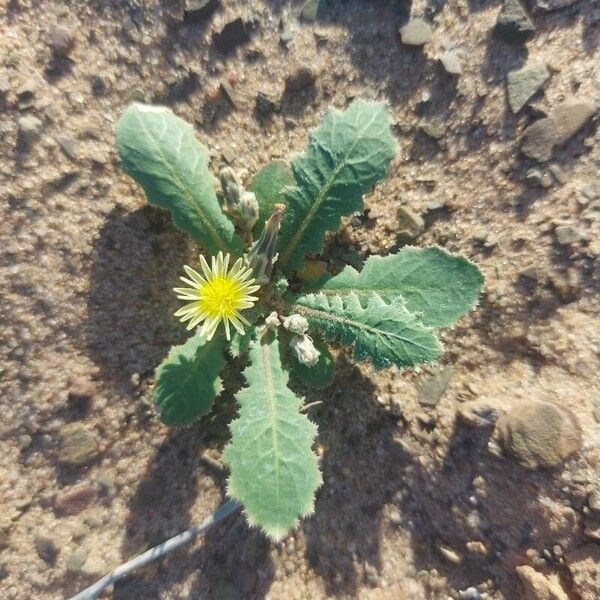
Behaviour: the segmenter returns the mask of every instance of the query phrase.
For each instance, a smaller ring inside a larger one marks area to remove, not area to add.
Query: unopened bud
[[[275,249],[281,222],[285,208],[285,204],[274,204],[271,216],[266,222],[260,238],[254,243],[247,256],[247,263],[253,269],[256,282],[261,285],[269,282],[277,256]]]
[[[307,335],[294,335],[290,342],[290,346],[295,353],[300,363],[305,365],[311,367],[317,364],[320,354],[320,353],[315,347],[311,338]]]
[[[283,324],[284,328],[291,332],[296,334],[301,335],[305,334],[308,328],[308,322],[305,318],[298,314],[292,314],[284,319]]]
[[[278,328],[281,323],[279,319],[278,315],[276,311],[272,311],[266,318],[265,321],[265,325],[268,329],[275,330]]]
[[[259,209],[258,202],[254,193],[245,190],[239,179],[231,167],[223,167],[220,171],[220,180],[223,191],[224,203],[224,209],[236,222],[244,232],[251,232],[257,220]]]

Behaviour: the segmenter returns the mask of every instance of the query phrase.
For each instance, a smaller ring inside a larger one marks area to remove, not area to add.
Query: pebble
[[[460,75],[462,72],[462,66],[460,58],[456,52],[451,50],[446,50],[439,59],[444,69],[448,74],[453,75]]]
[[[397,216],[399,235],[405,235],[412,239],[416,238],[420,234],[424,231],[425,223],[422,217],[408,207],[404,206],[400,206],[397,210]]]
[[[503,6],[498,15],[495,28],[496,34],[505,41],[512,43],[521,43],[530,39],[535,35],[535,27],[519,0],[504,0]]]
[[[49,34],[49,44],[53,54],[56,57],[67,57],[75,45],[75,38],[73,30],[64,25],[59,24],[52,27]]]
[[[238,96],[233,87],[226,81],[222,81],[220,84],[220,89],[222,94],[228,101],[232,108],[237,109],[239,105]]]
[[[37,86],[35,82],[31,81],[27,81],[16,90],[18,106],[19,110],[22,110],[30,108],[34,105],[35,95],[37,91]]]
[[[517,566],[515,570],[523,586],[525,593],[525,597],[532,600],[568,600],[568,597],[560,585],[543,574],[535,570],[530,566],[524,565],[522,566]]]
[[[509,104],[513,113],[517,113],[525,106],[528,101],[539,89],[549,77],[550,73],[544,64],[540,63],[531,63],[518,70],[510,71],[507,76],[507,91]]]
[[[27,147],[32,145],[39,137],[42,131],[43,126],[41,120],[32,115],[27,115],[19,118],[18,121],[18,133],[20,142]]]
[[[436,547],[441,556],[448,562],[455,565],[459,565],[463,563],[463,558],[457,551],[450,547],[442,544],[437,544]]]
[[[71,553],[66,562],[66,571],[74,573],[79,573],[88,558],[89,552],[84,548],[79,547]]]
[[[188,20],[203,19],[209,16],[219,5],[219,0],[185,0],[184,9],[184,17]]]
[[[54,565],[59,554],[59,550],[52,539],[44,536],[36,536],[34,543],[38,556],[43,560],[50,565]]]
[[[592,200],[596,199],[598,195],[596,190],[593,185],[589,184],[584,186],[580,189],[581,194],[588,200]]]
[[[78,145],[78,141],[74,138],[69,136],[59,136],[57,139],[58,144],[65,155],[71,160],[75,162],[79,159]]]
[[[432,39],[432,31],[430,25],[422,19],[418,18],[413,18],[405,26],[401,27],[399,31],[402,43],[406,45],[415,46],[421,46],[431,41]]]
[[[62,427],[59,432],[59,436],[61,440],[61,447],[58,459],[62,464],[70,465],[74,466],[87,464],[98,458],[98,450],[96,440],[88,430],[80,423],[72,423]]]
[[[460,600],[484,600],[481,594],[478,589],[474,587],[470,587],[465,590],[460,590],[458,596]]]
[[[478,541],[470,541],[465,544],[468,552],[482,556],[488,556],[488,550],[486,546],[482,542]]]
[[[581,237],[581,235],[576,228],[571,225],[564,224],[566,225],[560,225],[555,228],[554,233],[556,237],[557,242],[561,245],[570,245],[578,241]]]
[[[422,123],[419,127],[422,132],[426,135],[432,139],[436,141],[440,140],[444,135],[444,128],[440,125],[432,123]]]
[[[54,502],[54,507],[55,513],[62,516],[66,515],[71,516],[78,514],[88,507],[91,502],[95,497],[97,491],[95,486],[88,484],[82,484],[62,492],[57,495]]]
[[[554,467],[559,465],[569,456],[580,449],[582,440],[580,427],[576,417],[568,408],[543,401],[527,401],[516,405],[498,420],[497,429],[503,447],[506,453],[511,455],[524,467],[531,470]]]
[[[423,380],[418,387],[418,400],[421,405],[432,407],[438,403],[447,387],[450,381],[453,370],[451,366],[446,366],[443,370]]]
[[[587,502],[588,506],[591,511],[600,515],[600,488],[599,490],[595,490],[589,494]]]
[[[537,120],[524,131],[521,142],[521,151],[528,157],[541,161],[546,161],[551,158],[554,148],[563,144],[571,138],[595,113],[595,108],[592,102],[585,100],[568,100],[551,111],[548,116]]]
[[[262,117],[268,117],[274,113],[279,111],[280,107],[278,102],[267,94],[263,92],[258,92],[256,99],[255,105],[257,114]]]
[[[564,186],[568,181],[568,176],[559,164],[553,164],[548,167],[549,172],[553,175],[557,182]]]

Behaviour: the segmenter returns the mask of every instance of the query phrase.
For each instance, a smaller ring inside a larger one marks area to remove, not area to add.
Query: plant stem
[[[95,600],[102,591],[138,568],[146,565],[166,555],[184,545],[192,541],[199,535],[203,533],[213,525],[220,522],[242,506],[234,500],[229,500],[220,507],[201,523],[181,533],[135,557],[129,561],[121,565],[89,587],[72,597],[71,600]]]

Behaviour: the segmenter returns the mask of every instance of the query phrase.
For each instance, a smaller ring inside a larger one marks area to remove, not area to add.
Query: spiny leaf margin
[[[274,335],[266,334],[271,338],[253,342],[249,354],[250,365],[243,371],[248,386],[238,393],[237,398],[240,408],[238,418],[230,424],[231,439],[221,458],[229,466],[228,495],[242,503],[249,523],[260,528],[271,538],[279,539],[298,523],[298,519],[311,514],[314,509],[314,495],[322,481],[316,457],[311,449],[316,433],[316,425],[299,411],[303,399],[298,397],[287,387],[288,375],[281,363],[279,342]]]

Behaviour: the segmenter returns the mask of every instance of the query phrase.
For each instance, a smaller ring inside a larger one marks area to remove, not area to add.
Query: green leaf
[[[408,367],[436,360],[441,354],[442,348],[433,331],[422,324],[418,318],[407,310],[401,299],[397,298],[387,305],[377,294],[372,293],[363,307],[356,293],[350,293],[343,297],[335,296],[329,297],[323,294],[311,294],[300,297],[292,307],[293,311],[306,317],[310,325],[322,333],[327,341],[339,340],[341,344],[348,346],[354,345],[354,355],[357,360],[370,359],[374,368],[379,369],[395,364],[399,367]]]
[[[249,355],[251,363],[244,373],[248,386],[238,394],[237,399],[240,405],[239,417],[231,424],[231,442],[225,449],[222,457],[230,469],[228,488],[229,495],[243,504],[250,524],[260,526],[270,537],[279,538],[297,524],[298,519],[312,513],[315,492],[322,481],[316,458],[311,448],[316,432],[316,426],[304,415],[299,412],[302,401],[287,386],[288,376],[282,367],[278,341],[274,337],[271,341],[254,342]]]
[[[452,325],[462,316],[473,308],[479,296],[484,279],[478,267],[463,257],[449,254],[443,250],[435,247],[422,249],[406,247],[396,254],[384,257],[372,256],[367,260],[360,272],[347,265],[340,273],[317,285],[320,293],[329,296],[345,296],[349,294],[356,294],[364,305],[374,291],[384,300],[390,302],[397,298],[403,299],[408,310],[417,313],[423,324],[434,327],[443,327]]]
[[[210,411],[215,398],[222,388],[219,374],[225,363],[223,355],[224,347],[224,339],[222,335],[216,335],[208,342],[205,337],[195,335],[182,345],[173,347],[166,358],[157,369],[154,393],[154,402],[160,412],[160,418],[166,425],[187,425]]]
[[[212,176],[208,169],[209,156],[206,148],[197,141],[192,126],[176,116],[166,107],[152,106],[135,103],[127,108],[116,125],[116,142],[124,171],[136,180],[143,188],[149,202],[171,211],[174,224],[180,229],[188,233],[211,254],[215,254],[220,250],[240,255],[243,247],[240,239],[235,235],[233,224],[221,210],[214,189]]]
[[[269,218],[272,212],[272,208],[275,203],[284,203],[284,199],[283,192],[286,187],[293,186],[295,182],[290,164],[287,161],[278,159],[270,162],[257,172],[253,179],[249,190],[255,193],[259,206],[259,216],[254,229],[255,235],[258,237],[263,230],[265,221]]]
[[[335,374],[334,371],[334,360],[326,345],[318,340],[313,340],[314,347],[320,352],[318,363],[311,367],[299,362],[295,353],[291,352],[289,364],[292,374],[309,387],[320,389],[327,388],[333,383]]]
[[[387,175],[389,164],[395,153],[395,144],[390,132],[391,119],[387,109],[383,104],[374,102],[356,101],[344,112],[330,111],[319,128],[311,132],[307,153],[293,159],[292,166],[296,185],[286,190],[284,202],[288,205],[282,224],[278,246],[280,254],[278,265],[288,272],[299,269],[302,265],[306,253],[321,251],[326,232],[338,229],[341,217],[362,209],[362,196]]]

